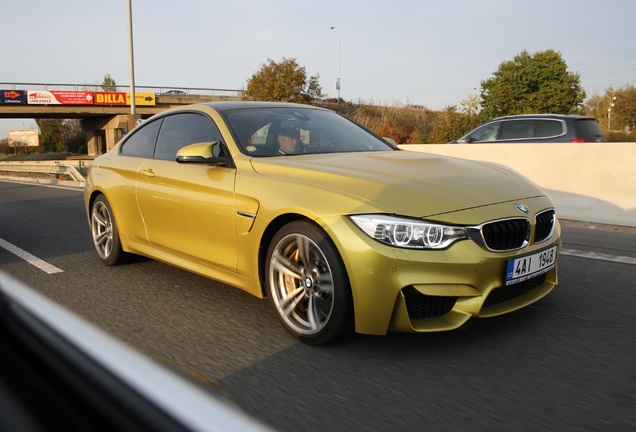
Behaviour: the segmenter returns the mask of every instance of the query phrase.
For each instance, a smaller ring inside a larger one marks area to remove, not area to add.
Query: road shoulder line
[[[6,241],[0,238],[0,246],[10,252],[34,266],[48,274],[60,273],[64,271],[43,260]]]
[[[572,256],[591,259],[606,261],[636,265],[636,258],[624,256],[619,256],[611,255],[600,253],[583,251],[571,249],[562,249],[561,252],[562,255]]]

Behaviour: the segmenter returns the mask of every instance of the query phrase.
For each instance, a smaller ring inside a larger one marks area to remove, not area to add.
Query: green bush
[[[631,132],[623,132],[611,131],[606,133],[606,137],[609,142],[636,142],[636,136],[633,131]]]

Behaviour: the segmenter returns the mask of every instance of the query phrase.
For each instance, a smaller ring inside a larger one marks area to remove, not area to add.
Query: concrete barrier
[[[555,202],[558,216],[563,219],[628,226],[636,226],[636,143],[544,143],[540,144],[455,144],[401,145],[402,149],[457,157],[471,160],[495,162],[509,167],[524,175],[547,192]]]

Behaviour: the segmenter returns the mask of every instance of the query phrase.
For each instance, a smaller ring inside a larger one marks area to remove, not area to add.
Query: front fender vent
[[[451,311],[459,297],[453,297],[431,296],[422,294],[412,287],[408,287],[402,290],[404,297],[409,317],[411,320],[418,319],[431,319],[440,317]]]

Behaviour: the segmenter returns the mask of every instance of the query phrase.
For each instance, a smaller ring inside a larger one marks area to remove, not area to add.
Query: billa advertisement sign
[[[94,92],[94,104],[99,105],[131,105],[131,95],[127,92]],[[135,104],[139,106],[152,106],[156,105],[156,97],[154,93],[145,92],[143,93],[135,93]]]
[[[127,92],[94,92],[94,104],[99,105],[127,105]]]
[[[8,147],[35,147],[39,146],[39,131],[36,129],[29,130],[8,130]]]

